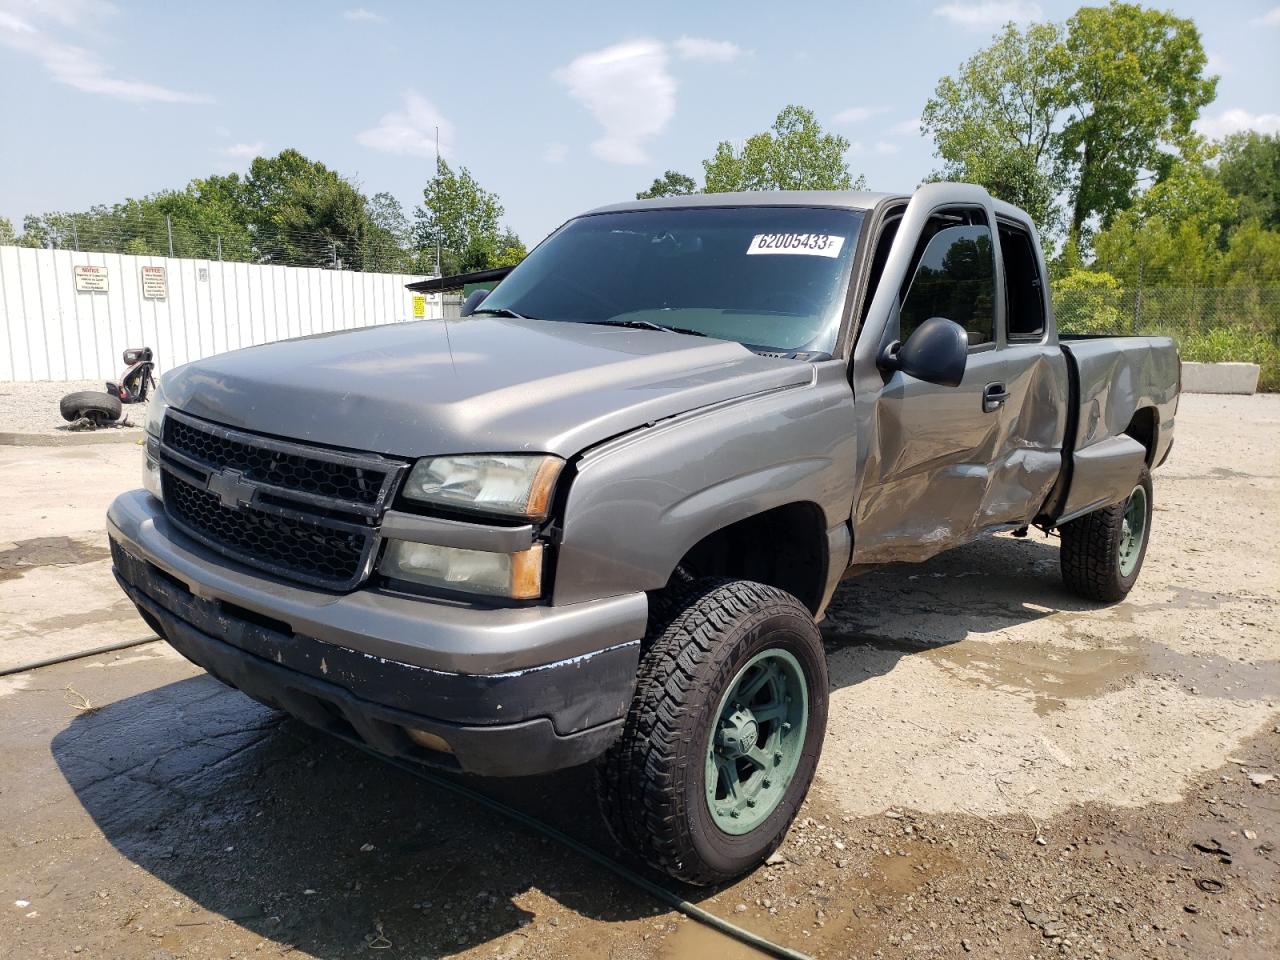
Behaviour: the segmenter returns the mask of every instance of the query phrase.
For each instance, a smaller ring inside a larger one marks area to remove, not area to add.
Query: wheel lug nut
[[[736,819],[740,817],[739,811],[735,810],[730,811],[730,817]]]
[[[773,782],[768,778],[764,778],[762,782],[762,788],[770,788]]]
[[[750,808],[754,808],[757,802],[753,799],[748,799],[745,804]]]

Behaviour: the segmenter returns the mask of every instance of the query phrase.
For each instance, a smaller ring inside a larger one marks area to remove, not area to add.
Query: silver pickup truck
[[[491,776],[531,774],[596,760],[603,812],[619,840],[658,868],[691,883],[716,883],[759,864],[780,842],[814,778],[827,720],[828,678],[818,623],[838,583],[871,565],[920,560],[993,531],[1057,531],[1066,586],[1094,602],[1120,601],[1140,574],[1152,518],[1151,472],[1169,456],[1180,384],[1176,347],[1164,338],[1062,338],[1056,333],[1041,250],[1028,216],[971,185],[936,183],[908,195],[832,192],[699,195],[608,206],[569,220],[456,321],[395,324],[276,343],[192,363],[164,375],[148,415],[143,488],[118,497],[107,514],[116,577],[150,626],[189,659],[252,697],[339,736],[440,768]]]

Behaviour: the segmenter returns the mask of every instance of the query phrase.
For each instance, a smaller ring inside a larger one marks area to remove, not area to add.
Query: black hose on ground
[[[672,908],[730,937],[781,960],[813,960],[809,955],[772,942],[707,911],[550,825],[484,794],[434,774],[423,768],[384,755],[358,744],[352,744],[355,748],[384,763],[425,782],[481,805],[557,842],[611,872]]]
[[[0,677],[11,675],[75,660],[126,649],[150,643],[161,642],[157,636],[143,639],[119,642],[65,655],[43,659],[0,669]]]

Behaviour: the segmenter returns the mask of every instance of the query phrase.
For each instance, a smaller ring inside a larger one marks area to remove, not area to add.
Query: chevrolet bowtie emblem
[[[246,480],[240,471],[226,469],[209,475],[206,489],[218,496],[222,505],[231,508],[249,506],[252,502],[255,486]]]

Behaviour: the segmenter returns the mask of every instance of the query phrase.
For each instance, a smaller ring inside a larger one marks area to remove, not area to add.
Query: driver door
[[[964,326],[969,342],[965,375],[958,388],[929,384],[898,371],[889,376],[864,421],[870,431],[864,478],[854,508],[855,564],[921,560],[976,535],[983,528],[992,490],[991,469],[1001,447],[1005,369],[999,339],[996,274],[991,229],[983,209],[947,210],[929,218],[918,239],[897,309],[898,338],[905,342],[913,330],[931,316],[942,316]]]

